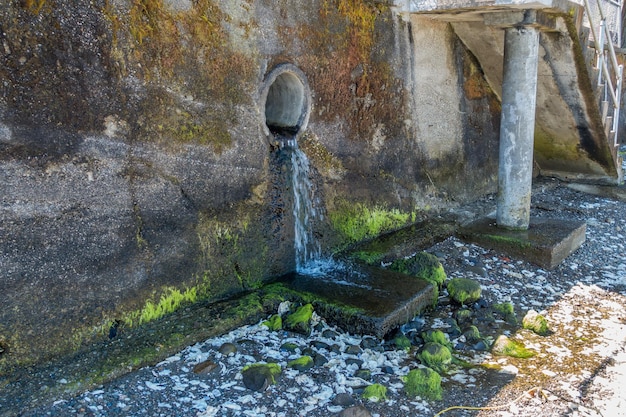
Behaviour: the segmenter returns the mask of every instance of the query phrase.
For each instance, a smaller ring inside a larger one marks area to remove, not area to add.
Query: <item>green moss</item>
[[[472,311],[466,308],[462,308],[457,310],[455,314],[457,322],[461,324],[465,323],[471,320],[472,316]]]
[[[493,310],[499,314],[508,322],[512,324],[517,324],[517,318],[514,309],[513,305],[509,302],[493,304]]]
[[[449,349],[444,345],[434,342],[429,342],[424,345],[422,350],[418,355],[418,359],[425,365],[437,371],[444,371],[452,361],[452,355]]]
[[[549,334],[550,332],[547,320],[545,317],[539,314],[533,310],[529,310],[522,320],[522,325],[524,329],[530,330],[539,335],[544,336]]]
[[[311,320],[314,309],[311,303],[309,303],[298,308],[295,312],[288,315],[285,320],[285,325],[291,328],[308,325],[309,321]]]
[[[430,331],[423,332],[422,335],[423,340],[427,343],[432,342],[451,348],[451,344],[446,334],[440,330],[428,330]]]
[[[478,342],[481,338],[481,336],[480,332],[476,326],[472,325],[471,325],[463,332],[463,336],[465,336],[467,342],[470,343],[474,343]]]
[[[451,299],[463,305],[472,303],[481,298],[481,284],[474,280],[465,278],[453,278],[447,284],[447,289]]]
[[[307,370],[313,367],[313,359],[309,356],[304,355],[306,356],[301,356],[301,357],[288,362],[287,365],[288,368],[292,368],[300,371]]]
[[[385,232],[397,229],[407,224],[412,218],[410,213],[402,212],[397,209],[388,209],[378,206],[371,208],[359,203],[355,203],[341,202],[337,207],[329,216],[333,227],[348,244],[375,237]]]
[[[414,256],[409,258],[395,260],[389,268],[397,271],[424,279],[434,284],[440,289],[442,286],[446,278],[446,274],[442,264],[440,262],[437,257],[426,252],[419,252]]]
[[[518,358],[528,358],[534,356],[536,353],[528,349],[523,345],[523,343],[512,340],[505,336],[501,334],[496,340],[492,348],[492,352],[494,355],[507,356]]]
[[[277,331],[282,329],[282,319],[280,315],[277,314],[272,316],[269,320],[263,322],[263,325],[267,326],[270,331]]]
[[[421,368],[419,369],[415,369],[410,371],[407,376],[403,378],[405,391],[409,397],[421,397],[428,400],[441,400],[443,392],[441,385],[441,376],[431,368]]]
[[[380,384],[374,384],[367,386],[364,390],[362,394],[362,398],[375,402],[385,400],[387,393],[387,388]]]
[[[402,349],[407,351],[410,350],[411,346],[411,342],[407,336],[403,334],[399,334],[401,335],[396,336],[393,341],[396,348],[398,349]]]
[[[248,365],[242,369],[242,373],[247,371],[253,368],[255,368],[261,372],[268,377],[268,381],[272,384],[276,384],[276,378],[280,375],[282,370],[279,364],[275,363],[267,363],[265,364],[259,363]]]
[[[513,305],[509,302],[494,304],[492,309],[504,316],[515,314]]]

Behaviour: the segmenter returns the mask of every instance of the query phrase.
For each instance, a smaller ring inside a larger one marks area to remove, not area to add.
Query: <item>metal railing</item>
[[[594,47],[597,55],[596,64],[596,68],[598,68],[598,76],[597,85],[603,87],[603,102],[608,103],[609,99],[613,109],[612,125],[610,130],[614,137],[614,146],[618,146],[618,132],[620,109],[621,96],[623,73],[623,66],[618,64],[614,46],[614,42],[618,42],[621,38],[621,20],[618,20],[611,25],[607,25],[607,21],[602,7],[602,3],[612,4],[617,6],[619,11],[618,15],[621,16],[621,3],[615,2],[611,0],[595,0],[597,10],[592,10],[590,4],[589,0],[584,0],[587,20],[594,39]],[[601,20],[597,31],[594,19],[595,15]],[[606,112],[602,111],[604,118]]]

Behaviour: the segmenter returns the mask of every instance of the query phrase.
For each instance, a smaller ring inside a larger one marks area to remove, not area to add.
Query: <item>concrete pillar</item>
[[[539,30],[530,26],[517,26],[505,28],[505,35],[501,122],[499,160],[499,184],[497,203],[497,226],[510,229],[527,229],[529,225],[531,196],[536,98]]]

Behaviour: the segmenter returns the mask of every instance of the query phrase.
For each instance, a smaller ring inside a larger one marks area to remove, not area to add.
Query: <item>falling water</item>
[[[292,186],[294,194],[294,200],[293,211],[295,223],[295,234],[294,243],[296,258],[296,270],[299,272],[307,270],[321,258],[321,250],[319,242],[315,238],[312,229],[312,223],[317,219],[319,215],[313,203],[313,199],[312,186],[310,176],[309,161],[305,153],[300,150],[295,140],[289,140],[288,145],[291,150],[292,174]]]

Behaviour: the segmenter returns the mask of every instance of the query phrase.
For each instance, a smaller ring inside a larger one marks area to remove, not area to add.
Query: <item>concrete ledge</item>
[[[564,259],[580,247],[585,240],[586,222],[572,220],[531,218],[529,229],[524,231],[515,231],[498,228],[494,218],[484,218],[458,230],[458,236],[463,240],[528,261],[548,270],[556,268]]]
[[[395,328],[411,320],[426,308],[435,304],[437,292],[432,284],[422,279],[385,269],[363,265],[359,265],[354,269],[334,272],[328,276],[311,276],[292,274],[283,278],[279,281],[288,288],[294,291],[315,297],[313,304],[316,312],[325,318],[327,322],[338,326],[348,332],[358,334],[367,334],[382,338]]]

